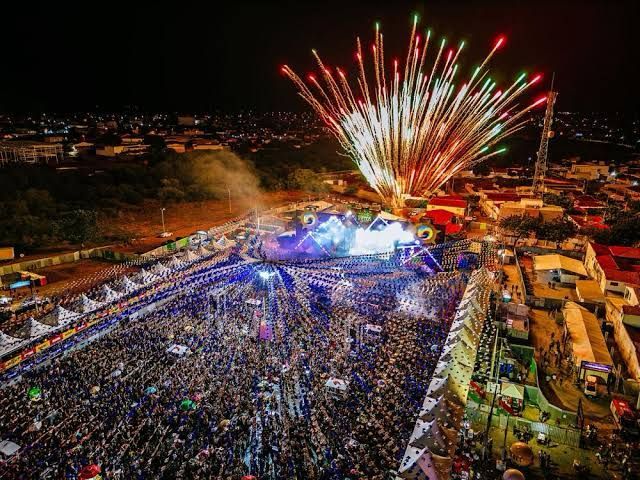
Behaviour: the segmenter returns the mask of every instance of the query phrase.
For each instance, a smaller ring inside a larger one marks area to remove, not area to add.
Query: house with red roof
[[[574,208],[586,214],[595,214],[600,213],[607,208],[607,204],[601,201],[590,195],[575,195],[574,198]]]
[[[431,198],[427,206],[427,211],[436,210],[445,210],[450,212],[457,216],[464,217],[466,213],[467,205],[467,201],[462,197],[455,195],[448,195],[450,196],[435,197]]]
[[[627,286],[623,298],[617,297],[608,297],[606,301],[606,321],[613,326],[614,339],[618,347],[619,352],[627,367],[630,377],[640,380],[640,288]]]
[[[640,286],[640,248],[619,246],[606,246],[590,241],[587,245],[584,262],[586,269],[590,276],[596,280],[604,293],[608,292],[624,293],[627,287]]]
[[[604,218],[599,215],[589,215],[586,214],[582,215],[569,215],[569,217],[574,224],[580,228],[593,228],[606,229],[610,228],[604,223]]]
[[[421,218],[424,219],[428,219],[431,223],[435,227],[446,235],[453,235],[459,233],[463,228],[463,221],[462,217],[457,216],[453,213],[447,210],[441,209],[436,209],[432,210],[427,210]]]

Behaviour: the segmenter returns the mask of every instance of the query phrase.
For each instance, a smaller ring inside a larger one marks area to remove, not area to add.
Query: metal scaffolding
[[[6,141],[0,143],[0,166],[4,166],[10,163],[28,163],[32,164],[40,162],[47,163],[52,159],[55,159],[56,165],[64,156],[62,144],[53,144],[31,141]]]

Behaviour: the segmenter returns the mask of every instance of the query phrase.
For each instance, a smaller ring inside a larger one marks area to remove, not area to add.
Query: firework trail
[[[371,84],[366,73],[361,43],[358,37],[356,54],[358,70],[357,88],[352,89],[343,70],[339,68],[331,69],[324,64],[316,51],[312,51],[319,67],[320,79],[311,73],[306,84],[287,64],[281,70],[293,81],[302,97],[320,116],[356,164],[372,188],[392,207],[402,207],[406,195],[429,195],[458,172],[506,150],[495,145],[525,124],[523,117],[528,111],[546,101],[546,95],[527,107],[519,107],[515,100],[529,87],[541,79],[540,74],[529,79],[524,72],[506,90],[496,89],[496,83],[489,78],[487,65],[495,53],[505,42],[504,36],[499,38],[487,56],[466,81],[459,83],[456,77],[460,70],[458,61],[464,42],[456,48],[446,48],[445,38],[435,45],[429,30],[424,37],[417,32],[417,15],[414,19],[404,68],[393,60],[393,71],[388,73],[385,68],[383,36],[377,23],[372,51],[375,81]],[[434,50],[433,63],[427,64],[427,53]]]

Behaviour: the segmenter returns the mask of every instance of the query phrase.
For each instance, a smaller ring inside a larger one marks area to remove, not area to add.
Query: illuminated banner
[[[75,334],[75,329],[71,329],[64,331],[62,334],[62,339],[66,339]]]
[[[87,328],[87,324],[85,323],[84,323],[77,325],[75,328],[76,332],[79,332]]]
[[[12,367],[20,363],[21,361],[21,356],[18,355],[6,361],[4,365],[5,369],[11,368]]]
[[[63,338],[61,334],[59,334],[54,336],[49,339],[51,345],[58,343],[63,340]]]
[[[583,360],[581,363],[581,368],[585,370],[600,371],[598,372],[610,373],[612,370],[612,366],[593,362],[588,362]]]
[[[20,355],[21,360],[24,360],[34,355],[35,353],[35,348],[30,348],[28,349],[23,351]]]
[[[38,352],[39,352],[49,347],[50,346],[50,342],[48,339],[40,343],[35,346],[35,351]]]

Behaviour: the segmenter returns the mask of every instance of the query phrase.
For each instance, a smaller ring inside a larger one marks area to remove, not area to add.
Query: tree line
[[[76,245],[94,242],[124,240],[124,234],[105,238],[99,227],[101,218],[117,215],[120,210],[135,208],[148,199],[158,200],[164,204],[221,199],[225,198],[230,187],[234,196],[249,198],[260,191],[292,189],[314,192],[326,191],[328,187],[319,176],[320,172],[353,168],[351,160],[337,153],[337,144],[329,141],[321,141],[304,148],[278,146],[255,152],[247,151],[238,155],[227,150],[210,152],[196,151],[178,154],[170,150],[158,149],[146,158],[125,162],[117,162],[103,169],[86,168],[79,162],[78,169],[58,170],[48,166],[9,165],[0,171],[0,243],[24,249],[31,249],[69,243]]]

